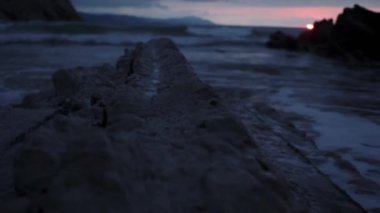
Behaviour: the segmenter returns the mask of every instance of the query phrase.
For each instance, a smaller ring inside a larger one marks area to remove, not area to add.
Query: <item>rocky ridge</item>
[[[293,198],[286,185],[271,172],[264,162],[257,145],[243,125],[209,86],[200,81],[185,58],[170,40],[160,39],[139,45],[131,52],[127,51],[118,61],[116,67],[106,65],[102,67],[84,68],[57,71],[52,78],[54,88],[27,96],[19,106],[0,109],[2,118],[0,135],[1,141],[0,178],[0,212],[116,212],[297,212]]]

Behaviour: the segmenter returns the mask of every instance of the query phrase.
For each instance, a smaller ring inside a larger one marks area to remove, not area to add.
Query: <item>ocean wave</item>
[[[142,26],[120,27],[113,26],[99,25],[89,23],[81,22],[60,22],[56,23],[40,22],[29,22],[27,23],[1,24],[0,27],[0,33],[40,33],[63,34],[73,35],[82,34],[96,34],[119,33],[142,32],[158,34],[165,35],[191,35],[188,31],[188,26]]]
[[[38,33],[34,32],[26,33],[16,32],[11,33],[0,33],[0,45],[19,44],[31,45],[34,44],[57,45],[82,45],[93,46],[97,45],[122,46],[126,46],[133,45],[137,43],[147,41],[154,38],[166,37],[170,38],[180,45],[183,46],[198,46],[203,44],[201,43],[210,43],[216,39],[214,38],[206,38],[197,36],[181,35],[168,35],[155,33],[145,32],[127,32],[117,32],[101,34],[59,34],[42,32]]]
[[[245,46],[250,46],[257,45],[256,42],[254,42],[250,40],[220,40],[214,39],[216,40],[209,40],[201,42],[200,41],[197,45],[196,43],[195,46],[214,47],[225,46],[240,46],[238,47]]]
[[[52,38],[45,38],[47,39],[34,40],[26,39],[12,40],[4,41],[0,41],[1,46],[2,45],[10,45],[14,44],[27,45],[41,44],[46,45],[56,46],[63,45],[73,45],[104,46],[128,46],[133,45],[136,43],[126,41],[122,41],[117,43],[115,42],[98,41],[94,40],[88,40],[78,41],[66,39]]]
[[[251,29],[252,28],[246,27],[239,27],[219,26],[193,26],[189,27],[188,32],[194,35],[201,36],[221,37],[228,38],[239,38],[250,35]]]

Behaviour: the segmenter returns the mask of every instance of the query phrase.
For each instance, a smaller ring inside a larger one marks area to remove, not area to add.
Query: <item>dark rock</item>
[[[68,71],[58,71],[53,77],[56,93],[64,97],[89,103],[80,110],[62,115],[57,113],[42,121],[38,127],[33,128],[19,140],[18,155],[10,166],[6,167],[0,163],[0,170],[13,171],[13,175],[5,176],[4,188],[16,187],[20,193],[10,200],[3,200],[4,193],[0,190],[0,202],[12,206],[24,197],[36,203],[37,209],[42,209],[46,212],[111,212],[115,213],[130,212],[194,212],[198,210],[209,212],[296,212],[296,202],[288,191],[288,186],[270,170],[262,168],[258,148],[243,124],[234,115],[215,92],[198,78],[192,67],[173,42],[167,39],[158,39],[140,45],[118,64],[118,69],[110,72],[96,70],[100,68],[79,69]],[[56,110],[61,107],[51,104],[51,110]],[[55,102],[54,98],[47,98],[46,102]],[[132,64],[134,72],[127,72]],[[95,126],[93,121],[101,122]]]
[[[15,188],[18,193],[29,195],[30,194],[40,194],[47,188],[59,170],[60,161],[59,144],[60,146],[59,139],[49,131],[42,128],[35,131],[35,134],[27,139],[27,144],[14,160],[13,168],[13,173]],[[52,139],[55,143],[50,143]]]
[[[297,50],[298,48],[298,44],[296,39],[288,35],[287,35],[280,31],[278,31],[276,32],[270,36],[270,40],[267,44],[268,47],[271,48],[287,49],[292,50]]]
[[[0,3],[0,19],[11,21],[19,21],[40,20],[53,21],[62,20],[66,20],[70,21],[75,20],[79,20],[81,19],[79,15],[69,0],[2,0]]]
[[[333,19],[323,19],[325,20],[314,22],[314,29],[309,31],[305,31],[300,34],[297,41],[299,45],[300,49],[307,51],[314,52],[321,55],[328,56],[336,56],[344,54],[344,52],[340,52],[338,48],[334,44],[332,33],[334,26]]]
[[[73,71],[63,70],[59,70],[53,74],[52,79],[54,85],[56,96],[60,98],[68,98],[75,94],[80,88],[80,80],[78,76]]]
[[[354,8],[346,8],[343,13],[338,16],[337,20],[332,32],[334,37],[334,41],[341,47],[346,51],[351,53],[355,57],[361,59],[380,60],[380,55],[379,51],[380,47],[380,40],[379,42],[380,34],[380,13],[373,12],[355,4]]]
[[[314,23],[314,29],[311,31],[306,31],[300,34],[298,40],[301,44],[308,43],[322,44],[330,41],[331,39],[332,34],[332,30],[334,26],[333,20],[331,19],[328,20],[324,19],[324,20],[317,22]]]
[[[116,69],[119,71],[129,74],[133,73],[133,57],[130,57],[130,54],[128,49],[125,49],[124,54],[123,56],[119,57],[119,58],[116,64]]]
[[[320,55],[336,58],[360,60],[361,61],[376,61],[380,60],[380,55],[379,51],[380,47],[380,42],[378,38],[380,37],[380,13],[373,12],[358,5],[356,5],[352,8],[348,8],[344,9],[343,13],[339,15],[335,24],[334,24],[332,19],[319,21],[314,23],[314,29],[300,34],[296,42],[300,49],[316,53]],[[271,36],[269,44],[278,48],[289,49],[295,49],[291,46],[287,45],[287,41],[290,41],[295,38],[277,32]]]

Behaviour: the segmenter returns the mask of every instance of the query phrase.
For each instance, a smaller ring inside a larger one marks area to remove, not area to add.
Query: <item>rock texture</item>
[[[0,212],[100,212],[237,212],[297,212],[288,189],[269,169],[262,160],[259,150],[242,123],[234,116],[209,86],[200,81],[185,58],[170,40],[161,39],[138,45],[135,50],[122,56],[115,67],[108,65],[102,67],[61,70],[53,75],[54,86],[51,90],[28,96],[20,106],[3,110],[3,123],[7,123],[5,131],[0,131],[1,144],[0,167]],[[13,119],[22,117],[24,121],[22,128]]]
[[[314,52],[318,54],[330,57],[367,61],[376,61],[380,60],[380,55],[379,51],[380,47],[380,42],[378,38],[380,37],[380,13],[373,12],[358,5],[356,5],[352,8],[346,8],[338,17],[334,25],[333,20],[324,20],[314,23],[314,29],[310,31],[306,31],[300,34],[297,40],[299,49]],[[278,40],[275,33],[268,43],[268,47],[277,48],[294,49],[293,47],[289,47],[288,40],[291,40],[291,37],[286,35],[282,35],[282,38],[290,38],[286,40],[284,39]],[[281,42],[276,45],[270,45],[272,44],[279,41]]]
[[[70,0],[2,0],[0,3],[0,19],[11,21],[18,21],[41,20],[53,21],[60,20],[80,20],[80,17],[71,3]]]
[[[267,44],[268,47],[273,48],[286,49],[293,50],[297,50],[298,48],[298,43],[296,39],[280,31],[277,31],[270,36],[270,40]]]

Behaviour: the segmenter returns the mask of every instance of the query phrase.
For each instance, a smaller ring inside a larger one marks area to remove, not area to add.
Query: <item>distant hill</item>
[[[70,0],[7,0],[0,0],[0,20],[13,21],[18,21],[41,20],[51,21],[66,20],[80,20],[80,17],[73,6]]]
[[[130,26],[153,25],[157,26],[164,25],[171,25],[175,26],[180,25],[214,25],[211,21],[207,20],[197,17],[192,16],[180,18],[164,19],[158,19],[139,17],[127,15],[100,14],[80,13],[83,20],[90,23],[111,26]]]
[[[214,23],[208,20],[204,19],[194,16],[186,16],[188,17],[176,18],[160,20],[167,23],[176,24],[194,25],[214,25]]]

